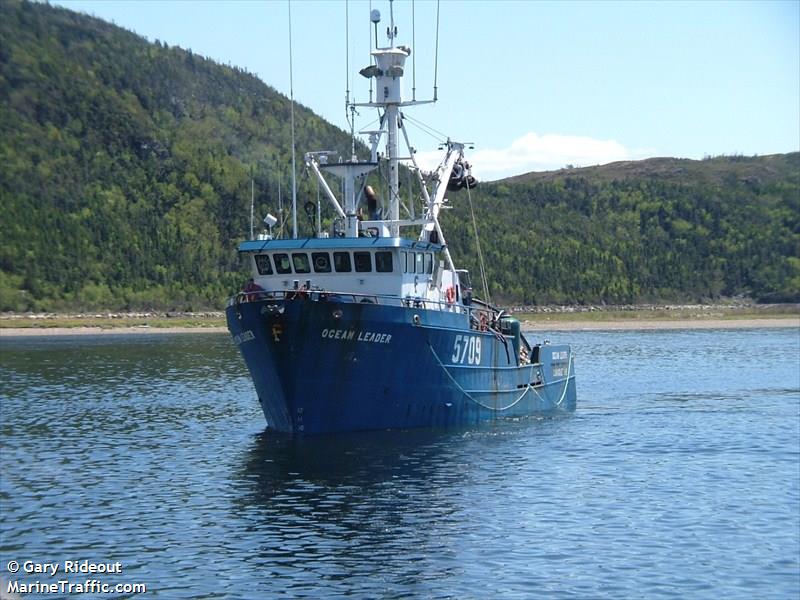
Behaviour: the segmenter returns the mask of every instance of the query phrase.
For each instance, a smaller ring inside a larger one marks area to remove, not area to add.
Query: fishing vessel
[[[378,109],[380,126],[368,132],[370,156],[360,161],[354,142],[346,159],[334,160],[329,152],[307,152],[304,160],[336,214],[332,229],[306,238],[297,237],[296,217],[293,237],[284,238],[265,233],[241,243],[239,250],[253,275],[246,289],[230,298],[226,310],[227,326],[249,369],[269,430],[305,434],[395,428],[464,426],[497,419],[575,411],[576,389],[572,350],[568,345],[529,342],[516,318],[473,293],[469,273],[454,264],[439,217],[450,197],[468,196],[477,183],[466,158],[464,144],[447,139],[437,169],[426,173],[418,164],[405,125],[404,109],[429,101],[403,100],[402,83],[411,49],[398,43],[392,10],[385,45],[378,46],[377,32],[380,14],[374,9],[370,16],[376,32],[371,64],[359,72],[374,84],[375,96],[363,103],[348,102],[353,113],[356,107]],[[419,192],[401,216],[400,171],[414,174]],[[384,184],[384,202],[369,182]]]

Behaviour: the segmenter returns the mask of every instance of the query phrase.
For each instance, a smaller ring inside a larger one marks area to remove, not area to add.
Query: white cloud
[[[569,164],[576,166],[590,166],[623,160],[632,160],[641,157],[614,140],[600,140],[583,136],[574,136],[555,134],[546,134],[541,136],[534,132],[529,132],[511,143],[509,147],[501,149],[480,149],[469,152],[468,157],[473,169],[473,175],[480,180],[494,180],[534,171],[554,170],[562,168]],[[442,156],[442,152],[419,152],[416,156],[418,162],[423,169],[434,170]]]

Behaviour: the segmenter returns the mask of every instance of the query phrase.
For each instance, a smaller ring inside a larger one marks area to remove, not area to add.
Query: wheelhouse
[[[446,268],[440,256],[441,245],[402,238],[322,238],[255,240],[243,242],[238,251],[247,256],[254,281],[266,292],[282,292],[302,290],[365,295],[390,296],[439,302],[452,301],[461,296],[458,286],[458,274]]]

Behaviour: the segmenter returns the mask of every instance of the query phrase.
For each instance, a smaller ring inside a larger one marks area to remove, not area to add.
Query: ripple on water
[[[250,382],[227,336],[201,335],[143,338],[44,340],[0,347],[2,472],[0,483],[0,555],[68,559],[122,560],[128,581],[142,581],[164,598],[213,597],[223,589],[229,598],[276,597],[601,597],[786,598],[800,595],[800,404],[797,331],[773,331],[576,333],[571,340],[578,354],[579,410],[573,417],[554,419],[524,419],[460,431],[383,432],[292,440],[262,433],[263,421]]]

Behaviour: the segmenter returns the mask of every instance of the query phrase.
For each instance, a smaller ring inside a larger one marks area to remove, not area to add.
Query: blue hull
[[[395,428],[440,427],[469,425],[501,418],[575,411],[576,392],[570,347],[551,345],[534,346],[531,364],[520,365],[510,336],[470,329],[466,314],[398,306],[333,301],[309,297],[290,300],[264,300],[231,304],[226,311],[227,323],[249,369],[269,428],[284,432],[318,433]]]

